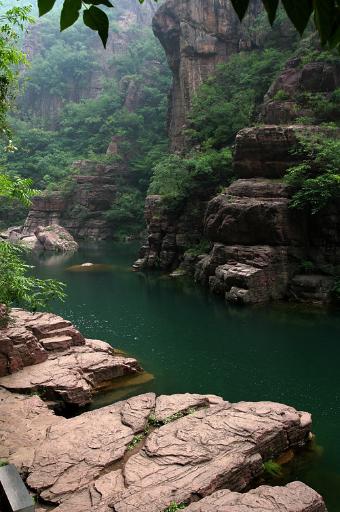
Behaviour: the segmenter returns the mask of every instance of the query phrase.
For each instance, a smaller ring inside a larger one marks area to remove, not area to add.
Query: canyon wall
[[[156,36],[164,47],[173,77],[169,109],[169,133],[171,148],[174,151],[183,149],[185,142],[184,129],[189,111],[192,97],[199,86],[212,72],[219,63],[226,62],[229,56],[241,50],[254,48],[257,44],[256,37],[248,30],[249,24],[260,12],[262,3],[258,0],[253,0],[248,15],[241,25],[229,0],[167,0],[158,10],[153,19],[153,29]]]
[[[301,161],[301,157],[294,153],[300,134],[317,134],[319,127],[299,125],[299,119],[313,115],[313,108],[306,98],[315,93],[327,100],[340,85],[340,68],[337,62],[320,62],[315,56],[307,63],[301,58],[292,58],[267,92],[260,110],[261,126],[246,128],[238,133],[235,143],[233,171],[236,181],[215,197],[208,190],[202,191],[202,197],[191,198],[181,210],[172,209],[167,206],[161,196],[149,196],[146,202],[147,240],[135,265],[136,269],[155,268],[170,271],[194,273],[195,279],[230,302],[253,303],[282,299],[303,301],[326,302],[330,300],[336,277],[340,271],[340,207],[335,203],[315,215],[290,208],[291,190],[283,179],[286,170]],[[229,14],[229,2],[201,1],[189,10],[189,2],[174,2],[169,0],[158,10],[153,23],[155,32],[165,48],[174,77],[170,109],[169,133],[173,150],[183,149],[186,143],[181,131],[189,112],[191,99],[200,82],[215,69],[217,63],[227,59],[230,53],[255,45],[257,41],[247,41],[235,18],[228,16],[228,23],[222,18],[217,22],[219,9]],[[204,239],[211,249],[202,248],[201,255],[190,251]],[[338,120],[339,112],[328,112],[332,120]],[[256,15],[258,7],[254,1],[251,16]]]

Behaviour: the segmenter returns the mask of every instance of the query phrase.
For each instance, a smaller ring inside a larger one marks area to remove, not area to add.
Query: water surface
[[[251,308],[227,307],[222,300],[208,295],[198,286],[160,275],[135,273],[130,270],[136,254],[136,245],[111,244],[83,246],[75,255],[34,258],[38,276],[58,279],[67,283],[68,296],[65,303],[53,305],[53,311],[71,320],[86,336],[104,340],[139,359],[145,370],[154,375],[154,379],[143,383],[131,382],[129,387],[116,389],[99,397],[98,405],[138,393],[153,391],[159,394],[189,392],[218,394],[231,401],[269,400],[282,402],[312,413],[318,446],[316,450],[297,460],[286,471],[286,479],[300,479],[325,495],[329,512],[340,512],[340,312],[280,305]],[[86,272],[69,271],[68,267],[88,262],[112,266]]]

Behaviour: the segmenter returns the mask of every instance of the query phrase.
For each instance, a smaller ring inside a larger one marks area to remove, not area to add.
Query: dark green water
[[[129,268],[136,255],[136,245],[103,244],[84,248],[71,257],[53,257],[34,261],[38,276],[58,279],[67,283],[68,298],[64,304],[57,304],[51,309],[69,319],[88,337],[102,339],[138,358],[145,369],[154,375],[154,380],[106,394],[99,398],[103,404],[122,397],[151,390],[160,393],[193,392],[218,394],[231,401],[271,400],[286,403],[313,414],[318,449],[296,460],[286,471],[286,479],[300,479],[316,489],[325,496],[329,512],[340,512],[340,312],[325,312],[321,310],[282,306],[251,308],[228,308],[222,301],[208,295],[198,287],[169,278],[132,272]],[[90,261],[94,263],[113,264],[112,270],[93,272],[69,272],[67,266]]]

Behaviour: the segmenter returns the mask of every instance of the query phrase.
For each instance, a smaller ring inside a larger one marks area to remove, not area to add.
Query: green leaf
[[[104,5],[111,8],[113,7],[113,4],[108,0],[84,0],[85,5],[86,4],[95,5]]]
[[[60,21],[60,30],[62,31],[74,24],[77,20],[79,16],[79,12],[81,8],[81,0],[64,0],[63,7],[61,12]]]
[[[89,9],[84,10],[83,15],[83,20],[86,26],[87,26],[93,30],[97,31],[102,41],[104,47],[106,47],[107,39],[108,39],[109,21],[107,15],[102,10],[92,4]]]
[[[311,15],[313,11],[313,0],[281,0],[288,16],[297,30],[302,35],[307,25]]]
[[[275,21],[279,0],[262,0],[267,13],[270,24],[273,25],[274,21]]]
[[[52,9],[54,5],[56,0],[38,0],[38,4],[39,16],[42,16],[47,13]]]
[[[240,20],[241,21],[242,21],[245,15],[249,4],[249,0],[231,0],[233,6]]]
[[[322,45],[325,45],[327,41],[331,38],[335,21],[337,17],[337,9],[335,5],[334,0],[314,0],[314,18],[316,26],[319,32]]]

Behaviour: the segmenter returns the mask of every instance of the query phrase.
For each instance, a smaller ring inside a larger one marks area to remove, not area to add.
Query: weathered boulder
[[[301,482],[292,482],[283,487],[276,487],[262,486],[258,488],[242,494],[224,490],[217,491],[210,496],[190,505],[186,510],[189,512],[245,512],[276,512],[281,510],[285,512],[326,512],[326,508],[322,498],[319,494]]]
[[[311,424],[311,416],[287,406],[269,402],[231,404],[218,397],[197,395],[180,395],[156,397],[152,392],[68,419],[55,416],[37,396],[26,397],[14,394],[0,388],[0,458],[5,458],[17,465],[27,479],[27,483],[44,500],[58,512],[111,512],[130,512],[140,510],[151,512],[162,512],[172,501],[190,503],[211,495],[213,500],[226,500],[227,491],[214,495],[220,488],[241,491],[263,471],[262,462],[276,456],[288,449],[303,445],[308,441]],[[321,506],[321,498],[301,484],[294,484],[281,494],[273,490],[277,503],[287,504],[287,510],[294,512],[314,512],[312,497]],[[147,433],[145,441],[128,457],[128,448],[138,434],[147,427],[148,419],[157,410],[166,424]],[[259,497],[264,503],[269,493],[260,488]],[[292,496],[301,496],[296,508],[292,508]],[[233,493],[232,497],[237,504],[241,497]],[[324,512],[325,508],[316,508],[315,512]],[[249,501],[255,502],[251,491]],[[192,408],[183,412],[184,405]],[[167,423],[168,413],[173,421]],[[248,493],[240,495],[246,500]],[[297,508],[302,504],[306,504],[305,508]],[[190,506],[199,506],[199,502]]]
[[[75,251],[78,249],[78,245],[72,236],[66,229],[61,226],[55,224],[45,227],[39,226],[35,231],[35,235],[37,239],[40,243],[44,251],[55,251],[60,252]]]
[[[75,405],[82,406],[90,402],[95,391],[108,382],[115,378],[142,371],[139,365],[135,359],[116,354],[110,345],[98,340],[87,340],[73,327],[71,323],[58,316],[47,313],[31,313],[21,310],[14,309],[11,313],[10,321],[7,327],[0,330],[0,385],[9,390],[27,393],[37,392],[52,400],[60,400],[65,403]]]

